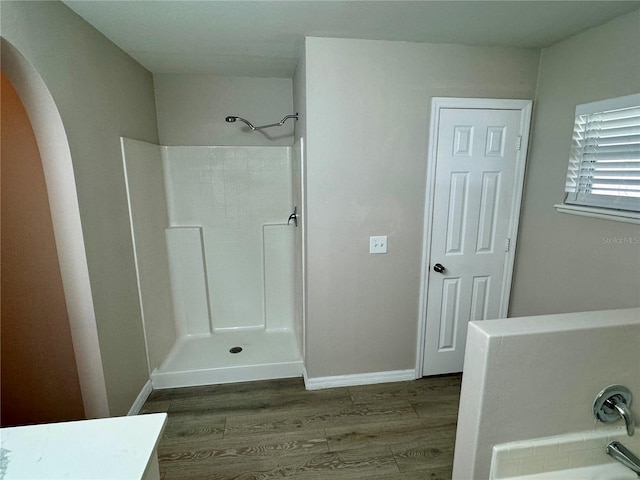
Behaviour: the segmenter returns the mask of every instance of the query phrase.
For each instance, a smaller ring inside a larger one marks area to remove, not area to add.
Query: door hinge
[[[522,136],[518,136],[517,139],[516,146],[516,150],[519,151],[521,150],[522,146]]]
[[[509,252],[510,250],[510,246],[511,240],[510,238],[506,238],[505,241],[505,252]]]

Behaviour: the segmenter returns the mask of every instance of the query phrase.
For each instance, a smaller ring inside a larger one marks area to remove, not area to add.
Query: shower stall
[[[289,147],[169,146],[160,146],[123,138],[122,149],[139,293],[151,379],[154,388],[163,388],[303,376],[302,262],[302,226],[298,226],[297,212],[302,208],[301,145]]]

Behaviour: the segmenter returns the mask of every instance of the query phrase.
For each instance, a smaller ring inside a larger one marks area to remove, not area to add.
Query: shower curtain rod
[[[288,119],[292,118],[298,120],[298,113],[295,114],[286,115],[281,121],[277,123],[259,126],[255,126],[250,122],[242,117],[236,116],[227,116],[225,119],[226,122],[233,123],[239,120],[247,125],[252,131],[259,130],[266,128],[278,126],[282,126]]]

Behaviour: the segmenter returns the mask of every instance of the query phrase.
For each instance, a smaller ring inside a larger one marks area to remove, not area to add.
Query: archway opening
[[[109,417],[105,382],[90,284],[73,168],[69,146],[61,116],[45,83],[36,70],[17,49],[2,37],[1,49],[2,69],[15,89],[23,104],[32,126],[40,155],[46,187],[64,295],[83,406],[87,418]],[[42,359],[44,369],[47,359]]]

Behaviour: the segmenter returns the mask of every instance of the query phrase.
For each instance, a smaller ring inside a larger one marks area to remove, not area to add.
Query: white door
[[[431,121],[437,121],[437,131],[433,174],[430,240],[427,263],[424,269],[426,291],[424,352],[422,375],[433,375],[462,371],[468,321],[498,318],[506,315],[513,262],[512,250],[514,246],[524,169],[523,136],[528,129],[529,109],[527,104],[525,116],[522,107],[514,109],[462,108],[441,108]]]

